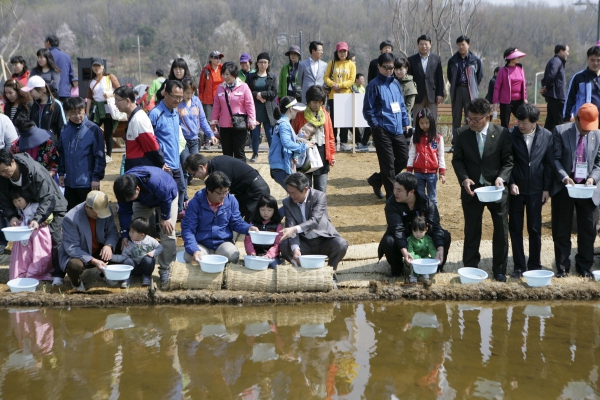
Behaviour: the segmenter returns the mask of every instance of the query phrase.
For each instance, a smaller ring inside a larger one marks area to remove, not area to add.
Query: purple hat
[[[296,54],[301,55],[301,51],[299,46],[295,45],[291,45],[289,49],[289,50],[283,55],[288,56],[293,52],[294,53],[298,53]]]
[[[517,49],[516,48],[513,52],[508,55],[505,59],[507,60],[511,60],[516,58],[520,58],[526,56],[526,53],[524,53],[520,51]]]
[[[239,63],[251,62],[252,60],[252,58],[250,54],[248,53],[242,53],[240,57]]]

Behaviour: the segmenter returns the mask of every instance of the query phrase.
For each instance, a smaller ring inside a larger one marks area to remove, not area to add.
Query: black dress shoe
[[[452,145],[448,150],[447,152],[449,153],[453,153],[454,151],[454,146]]]
[[[590,279],[594,277],[592,273],[591,272],[586,270],[583,270],[579,272],[579,275],[584,278],[590,278]]]
[[[496,274],[495,276],[495,280],[499,282],[506,282],[507,280],[505,275],[503,274]]]
[[[568,276],[568,271],[562,270],[558,270],[556,274],[555,275],[556,278],[563,278]]]
[[[516,279],[521,279],[522,277],[523,271],[519,270],[513,270],[515,271],[511,274],[511,278]]]
[[[379,199],[383,199],[384,197],[384,196],[381,190],[381,187],[376,187],[372,182],[371,184],[370,178],[367,178],[368,185],[369,184],[372,188],[374,193]]]

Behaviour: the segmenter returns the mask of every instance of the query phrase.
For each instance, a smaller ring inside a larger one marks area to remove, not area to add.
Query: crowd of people
[[[268,256],[272,269],[285,260],[298,265],[300,255],[324,254],[335,271],[349,246],[328,219],[326,194],[328,173],[336,164],[336,149],[347,152],[349,129],[339,129],[339,141],[332,127],[335,93],[364,93],[363,115],[370,128],[354,133],[358,151],[368,150],[371,136],[380,168],[367,179],[377,197],[386,199],[387,228],[379,247],[379,258],[385,255],[395,276],[404,275],[408,283],[430,284],[429,276],[415,274],[412,264],[416,258],[436,258],[442,273],[451,243],[450,233],[442,228],[438,211],[437,182],[446,183],[445,143],[437,128],[437,108],[445,96],[441,57],[431,53],[431,37],[419,36],[417,55],[395,58],[391,41],[381,42],[379,56],[370,63],[366,88],[347,43],[338,42],[331,62],[322,61],[323,43],[314,41],[309,44],[310,59],[301,61],[301,48],[292,45],[285,54],[289,60],[278,75],[271,71],[271,56],[264,51],[257,56],[254,70],[250,53],[242,53],[238,62],[221,62],[225,55],[213,50],[196,86],[185,59],[175,58],[166,79],[161,69],[141,100],[129,85],[121,86],[102,58],[93,58],[87,99],[71,95],[77,81],[69,57],[59,50],[59,40],[51,34],[38,54],[38,65],[30,72],[22,55],[11,58],[15,75],[4,83],[4,114],[0,114],[0,204],[4,225],[33,227],[31,239],[12,245],[10,277],[33,277],[60,285],[67,274],[76,290],[86,291],[80,276],[86,268],[102,268],[112,263],[132,265],[146,287],[157,264],[161,283],[166,285],[176,253],[176,222],[180,220],[186,262],[195,262],[208,254],[221,254],[234,263],[240,259],[233,232],[247,235],[251,231],[280,232],[274,246],[261,246],[245,240],[247,254]],[[570,273],[570,226],[576,208],[578,237],[577,273],[589,278],[596,227],[595,213],[600,202],[600,185],[591,199],[575,199],[568,196],[566,186],[578,183],[595,186],[600,176],[600,131],[598,127],[600,46],[588,49],[588,68],[574,75],[566,91],[564,69],[569,46],[557,45],[545,73],[541,92],[549,101],[545,127],[539,126],[540,110],[527,102],[525,73],[518,61],[526,54],[513,47],[503,52],[507,64],[495,71],[485,99],[478,96],[484,70],[480,59],[470,51],[470,39],[463,35],[456,39],[456,52],[448,61],[453,135],[448,151],[461,188],[461,201],[465,219],[463,261],[465,267],[479,267],[483,209],[487,207],[493,220],[493,279],[505,283],[510,231],[515,263],[512,278],[519,278],[527,269],[541,269],[541,209],[552,196],[552,227],[558,278]],[[108,162],[112,161],[113,132],[119,120],[127,120],[122,171],[112,187],[118,203],[119,232],[107,194],[99,190]],[[262,131],[266,137],[271,178],[288,192],[281,209],[259,172],[246,163],[245,146],[252,145],[251,163],[258,159]],[[486,186],[506,187],[499,202],[480,202],[473,190]],[[187,186],[196,178],[205,181],[205,187],[188,199]],[[522,242],[525,210],[529,237],[529,255],[527,263]],[[200,150],[207,150],[219,144],[223,155],[208,159]],[[492,123],[500,106],[500,126]],[[511,114],[517,118],[516,125],[509,128]]]

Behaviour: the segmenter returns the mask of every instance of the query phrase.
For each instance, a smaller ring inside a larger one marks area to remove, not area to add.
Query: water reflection
[[[45,398],[160,399],[307,399],[312,398],[345,399],[365,398],[370,399],[554,398],[565,399],[599,398],[598,361],[600,309],[596,303],[512,303],[367,302],[347,304],[319,304],[302,306],[225,307],[142,307],[122,309],[23,309],[0,310],[0,324],[3,328],[0,350],[0,398]]]

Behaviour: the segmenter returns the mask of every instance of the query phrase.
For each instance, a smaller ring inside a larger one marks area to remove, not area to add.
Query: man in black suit
[[[491,106],[487,100],[479,98],[472,101],[467,108],[468,114],[467,121],[469,125],[459,129],[453,155],[452,164],[461,185],[461,199],[465,224],[464,233],[463,261],[465,267],[477,268],[481,257],[479,251],[482,229],[482,217],[483,211],[486,206],[490,212],[494,227],[493,242],[493,273],[496,280],[502,282],[506,282],[506,273],[508,250],[508,191],[504,190],[501,200],[497,202],[480,202],[473,190],[480,187],[494,185],[498,188],[503,187],[508,183],[513,166],[512,145],[507,129],[490,123],[490,116]]]
[[[427,35],[422,35],[417,39],[418,43],[419,53],[409,57],[410,68],[407,73],[413,76],[413,79],[417,86],[418,93],[413,108],[413,115],[416,115],[421,109],[426,108],[430,109],[437,119],[437,106],[442,103],[444,96],[444,86],[442,62],[440,56],[430,53],[431,47],[431,38]]]

